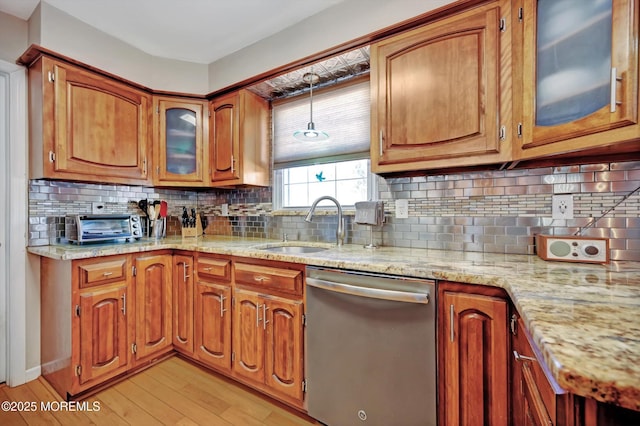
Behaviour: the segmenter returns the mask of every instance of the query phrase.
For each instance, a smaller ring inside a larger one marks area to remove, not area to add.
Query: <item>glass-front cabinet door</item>
[[[633,46],[637,41],[638,0],[524,0],[523,17],[524,32],[523,41],[523,148],[534,147],[611,130],[638,123],[638,105],[637,48]]]
[[[206,105],[204,101],[195,101],[163,99],[158,99],[156,111],[157,115],[157,131],[158,139],[155,145],[156,171],[156,183],[163,184],[169,183],[178,185],[182,184],[191,185],[202,183],[204,174],[202,165],[204,141],[203,142],[205,121],[202,116]]]

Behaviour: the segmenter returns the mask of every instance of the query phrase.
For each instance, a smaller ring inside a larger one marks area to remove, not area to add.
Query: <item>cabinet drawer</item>
[[[126,276],[127,258],[119,258],[111,260],[98,262],[82,263],[78,265],[80,288],[84,288],[126,280]]]
[[[236,284],[242,284],[262,288],[268,288],[286,293],[297,294],[301,293],[303,281],[303,275],[301,271],[265,266],[256,265],[241,263],[235,263],[235,278]]]
[[[546,366],[541,355],[527,331],[523,320],[519,317],[517,328],[518,334],[513,346],[514,354],[519,354],[515,358],[517,365],[522,375],[522,390],[525,400],[524,415],[534,416],[540,424],[564,424],[563,418],[569,414],[568,393],[559,386]]]
[[[227,282],[231,280],[231,261],[227,259],[223,259],[210,257],[199,257],[198,260],[197,267],[198,277],[202,279],[214,279],[218,281],[223,281]]]

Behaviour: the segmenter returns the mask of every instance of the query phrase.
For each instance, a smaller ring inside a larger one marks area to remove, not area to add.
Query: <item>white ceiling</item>
[[[129,0],[45,0],[48,4],[84,22],[153,56],[207,64],[265,38],[345,0]],[[0,0],[0,11],[16,16],[24,20],[28,19],[40,0]]]

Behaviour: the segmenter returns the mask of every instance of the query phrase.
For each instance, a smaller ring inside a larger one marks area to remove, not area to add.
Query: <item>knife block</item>
[[[196,214],[196,226],[194,227],[182,227],[181,229],[183,238],[196,238],[202,235],[203,233],[202,223],[199,214]]]

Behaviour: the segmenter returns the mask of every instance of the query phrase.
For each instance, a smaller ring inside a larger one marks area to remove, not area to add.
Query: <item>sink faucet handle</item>
[[[284,232],[282,241],[284,242],[288,242],[288,236],[286,232],[285,234]]]

